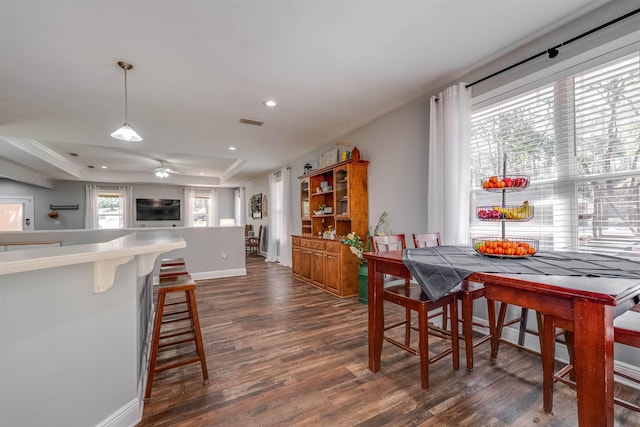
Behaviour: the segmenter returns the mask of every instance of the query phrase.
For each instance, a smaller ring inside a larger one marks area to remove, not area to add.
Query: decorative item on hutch
[[[304,166],[304,174],[307,174],[311,172],[313,167],[312,166],[310,163],[306,163]]]

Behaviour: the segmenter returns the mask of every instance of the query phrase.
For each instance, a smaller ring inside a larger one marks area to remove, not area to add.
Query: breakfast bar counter
[[[152,309],[152,273],[156,259],[162,254],[186,246],[185,241],[172,230],[146,230],[132,233],[107,242],[0,252],[0,425],[25,425],[36,426],[53,425],[76,426],[101,425],[135,425],[140,418],[143,403],[142,396],[146,368],[147,338]]]

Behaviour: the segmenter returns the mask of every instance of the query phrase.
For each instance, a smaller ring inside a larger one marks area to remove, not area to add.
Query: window
[[[640,256],[640,54],[636,53],[540,87],[536,89],[475,111],[472,116],[471,167],[471,206],[501,205],[501,200],[496,194],[482,191],[480,183],[482,177],[502,174],[504,155],[507,159],[507,174],[524,174],[530,176],[530,187],[522,192],[508,193],[506,203],[518,205],[527,199],[534,208],[534,219],[525,223],[505,223],[505,237],[531,237],[539,239],[541,250],[557,250],[566,249],[615,254]],[[501,235],[499,223],[478,221],[473,209],[470,221],[470,237]]]
[[[131,187],[127,186],[111,187],[101,187],[96,185],[88,184],[86,188],[85,223],[85,228],[90,229],[116,229],[129,227],[131,223]]]
[[[210,209],[210,205],[211,205],[209,197],[195,196],[193,201],[194,205],[193,213],[193,227],[205,227],[209,224]]]
[[[218,221],[215,217],[214,207],[217,206],[217,193],[213,190],[199,190],[188,188],[184,188],[185,203],[185,226],[190,227],[205,227],[214,225]]]
[[[98,224],[100,229],[113,229],[124,228],[124,216],[123,207],[121,201],[121,196],[119,192],[114,192],[110,191],[108,192],[100,191],[98,195]]]
[[[33,219],[33,197],[0,197],[0,231],[16,231],[33,230],[32,217]]]

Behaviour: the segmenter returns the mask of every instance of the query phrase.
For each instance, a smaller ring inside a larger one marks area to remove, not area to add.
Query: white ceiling
[[[237,185],[281,166],[332,141],[379,116],[441,86],[490,58],[603,4],[605,0],[485,0],[481,1],[423,0],[1,0],[0,5],[0,177],[35,176],[52,179],[115,182],[158,182],[153,172],[162,162],[183,174],[173,174],[164,182],[185,185]],[[145,140],[137,143],[124,143],[108,136],[124,122],[124,74],[115,62],[124,60],[135,66],[128,74],[129,123]],[[264,121],[262,128],[238,123],[242,117]],[[279,106],[270,109],[262,105],[265,99],[276,99]]]

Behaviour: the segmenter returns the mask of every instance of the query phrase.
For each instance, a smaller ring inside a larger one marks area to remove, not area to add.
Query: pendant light
[[[131,142],[135,142],[142,141],[142,139],[135,131],[128,122],[128,115],[127,82],[127,71],[132,69],[134,65],[121,61],[117,62],[118,66],[124,70],[125,94],[125,121],[123,125],[117,130],[110,134],[113,138],[125,141]]]

